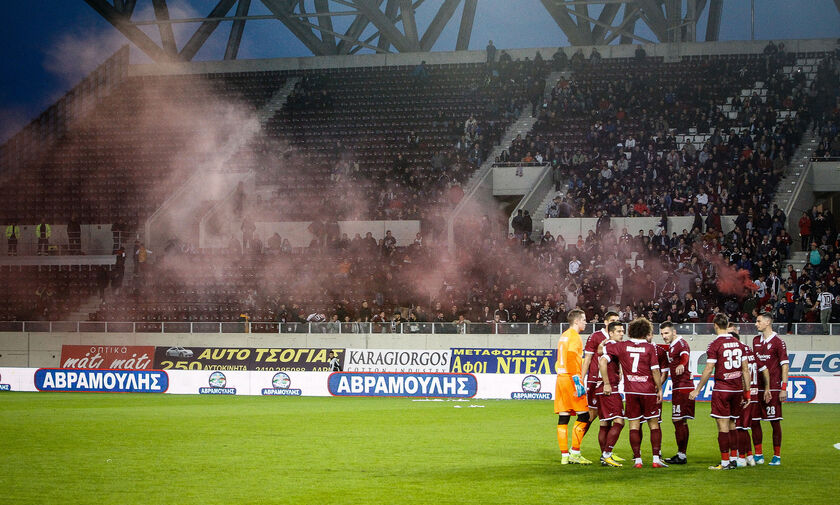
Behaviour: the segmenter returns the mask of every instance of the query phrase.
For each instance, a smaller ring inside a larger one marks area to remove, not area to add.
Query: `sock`
[[[675,429],[675,436],[677,444],[678,452],[685,453],[687,448],[689,432],[688,425],[685,420],[681,420],[674,423]]]
[[[735,459],[738,455],[738,446],[739,448],[738,439],[738,430],[730,430],[729,433],[729,441],[730,455],[730,459]]]
[[[725,465],[728,464],[730,455],[729,450],[729,433],[719,433],[718,436],[719,449],[721,454],[721,463]]]
[[[563,424],[557,426],[557,433],[558,443],[561,453],[568,454],[568,434],[567,429],[568,425]]]
[[[660,429],[651,430],[651,441],[652,453],[654,456],[654,461],[658,461],[658,456],[660,455],[662,438],[662,433]]]
[[[678,449],[678,451],[681,446],[682,436],[682,426],[685,424],[683,420],[673,421],[674,429],[674,433],[675,439]]]
[[[749,451],[750,443],[750,438],[748,430],[738,430],[738,448],[739,456],[742,458],[751,453]]]
[[[624,425],[619,423],[614,422],[611,427],[608,433],[605,447],[605,451],[611,453],[614,447],[618,440]]]
[[[585,426],[583,434],[584,435],[588,432],[592,424],[592,421],[585,423]]]
[[[686,458],[686,454],[683,452],[678,452],[677,455],[679,458],[684,459]]]
[[[610,429],[610,424],[604,424],[599,427],[598,439],[600,448],[602,452],[606,451],[606,447],[608,434]]]
[[[752,438],[755,449],[755,454],[759,456],[763,454],[762,448],[763,436],[763,431],[760,422],[753,422],[751,428],[752,426]]]
[[[631,429],[629,434],[630,442],[631,447],[634,458],[639,459],[641,458],[640,449],[642,440],[641,431],[640,429]]]
[[[585,423],[577,421],[575,421],[573,426],[572,437],[572,450],[579,451],[582,439],[586,432],[589,423]]]
[[[782,439],[782,430],[780,421],[772,421],[771,424],[773,431],[772,438],[773,436],[774,456],[780,456],[780,450]]]

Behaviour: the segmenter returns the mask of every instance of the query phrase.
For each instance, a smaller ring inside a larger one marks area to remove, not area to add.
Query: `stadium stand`
[[[249,110],[261,108],[288,79],[298,79],[285,103],[227,169],[256,171],[256,189],[244,212],[253,221],[286,221],[328,219],[421,219],[422,227],[414,243],[397,243],[388,237],[342,237],[327,228],[313,229],[317,236],[309,248],[293,249],[264,237],[243,250],[239,241],[226,249],[199,250],[192,244],[175,244],[154,254],[155,261],[138,266],[134,249],[126,252],[134,279],[108,288],[92,320],[151,322],[231,322],[241,320],[282,322],[371,321],[384,325],[399,313],[404,320],[451,322],[462,316],[475,323],[501,320],[548,323],[564,321],[566,311],[580,305],[596,321],[608,308],[619,307],[625,320],[642,313],[655,321],[699,322],[721,309],[742,320],[768,305],[786,321],[807,321],[821,283],[836,290],[836,230],[823,226],[814,263],[788,275],[784,263],[797,245],[787,231],[790,217],[772,206],[772,197],[787,161],[812,125],[823,138],[817,156],[833,155],[837,134],[837,59],[824,53],[774,55],[713,55],[666,62],[661,58],[572,60],[572,72],[538,61],[502,60],[497,68],[471,63],[213,74],[128,77],[93,113],[27,169],[3,174],[4,183],[33,188],[36,199],[14,193],[0,208],[4,221],[35,222],[43,217],[58,223],[77,212],[83,222],[128,223],[117,228],[135,231],[185,177],[190,166],[172,162],[185,139],[185,124],[163,121],[162,104],[174,102],[200,110],[213,107],[213,96],[236,101]],[[506,128],[529,104],[539,119],[532,133],[515,140],[501,161],[526,161],[535,155],[552,164],[570,215],[601,217],[605,225],[585,238],[495,234],[486,216],[456,229],[461,247],[451,257],[431,216],[451,207],[463,196],[462,186],[503,136]],[[79,274],[62,287],[89,297],[97,291],[100,273],[44,271],[22,281],[4,306],[5,319],[37,316],[55,319],[74,308],[68,305],[43,312],[42,302],[30,295],[52,276]],[[694,215],[692,230],[609,230],[609,216]],[[540,100],[550,70],[559,76],[545,105]],[[724,234],[719,215],[735,215],[735,229]],[[737,278],[736,285],[721,285],[722,271]],[[809,218],[834,220],[817,207]]]

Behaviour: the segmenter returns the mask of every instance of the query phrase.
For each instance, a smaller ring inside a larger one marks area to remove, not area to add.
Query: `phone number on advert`
[[[247,370],[246,365],[227,365],[205,364],[199,361],[171,361],[165,360],[160,362],[160,368],[164,370],[174,369],[187,370]]]

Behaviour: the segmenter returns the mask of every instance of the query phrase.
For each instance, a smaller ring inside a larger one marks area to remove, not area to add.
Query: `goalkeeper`
[[[557,375],[554,404],[555,413],[559,415],[557,430],[558,443],[561,450],[561,464],[592,464],[580,454],[581,441],[588,428],[590,421],[587,403],[581,370],[582,364],[583,348],[580,332],[584,330],[586,325],[586,315],[582,310],[574,309],[568,313],[567,320],[570,325],[569,329],[563,332],[558,342],[556,369]],[[572,432],[572,447],[570,452],[568,446],[568,424],[572,415],[577,415]]]

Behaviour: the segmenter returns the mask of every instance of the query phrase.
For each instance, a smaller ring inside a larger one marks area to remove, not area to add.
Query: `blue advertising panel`
[[[787,402],[811,402],[817,397],[816,384],[813,378],[806,376],[788,376],[788,395]],[[711,401],[711,397],[714,386],[714,379],[710,379],[697,397],[696,401]],[[670,401],[672,396],[672,384],[670,378],[666,380],[663,391],[663,401]],[[694,380],[695,386],[699,381],[699,376],[695,376]]]
[[[167,372],[158,370],[75,370],[53,369],[38,369],[34,375],[35,386],[39,391],[62,392],[108,392],[131,393],[163,393],[168,390],[169,382]]]
[[[354,372],[338,372],[330,375],[328,379],[328,385],[329,393],[334,396],[398,397],[469,398],[476,396],[478,386],[476,377],[470,374],[438,373],[376,373]]]

